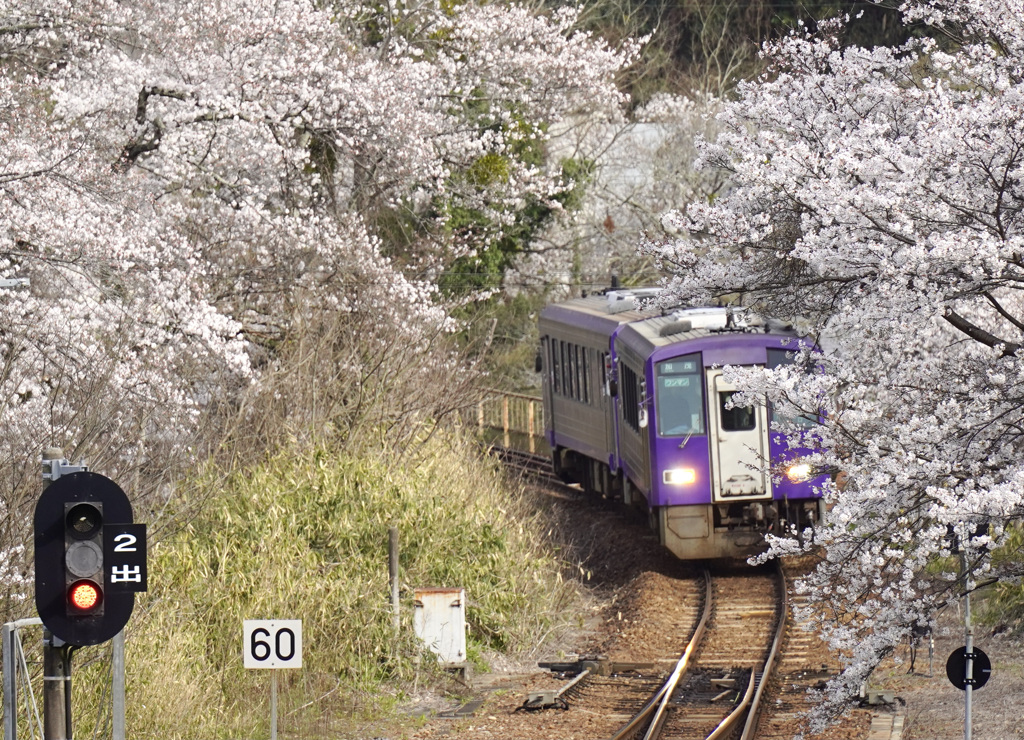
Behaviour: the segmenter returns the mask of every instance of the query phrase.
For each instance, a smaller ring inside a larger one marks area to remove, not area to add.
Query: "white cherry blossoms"
[[[575,10],[544,16],[521,7],[431,2],[421,4],[247,0],[119,3],[108,0],[0,0],[0,279],[8,281],[0,290],[0,471],[10,511],[23,514],[38,485],[35,468],[43,447],[56,444],[111,476],[143,467],[157,485],[163,470],[201,457],[202,419],[234,403],[238,392],[273,365],[273,354],[296,329],[351,315],[365,331],[366,355],[352,348],[350,372],[372,374],[375,342],[407,347],[414,353],[454,326],[436,288],[436,278],[453,258],[476,247],[450,226],[450,201],[458,176],[489,155],[501,159],[500,177],[475,180],[463,199],[506,220],[532,198],[544,200],[562,188],[559,167],[543,159],[545,133],[552,124],[584,111],[615,118],[624,100],[615,87],[616,74],[636,57],[635,44],[615,49],[574,29]],[[413,353],[407,365],[425,373],[432,369]]]
[[[1018,574],[994,570],[989,554],[1024,515],[1024,398],[1021,391],[1024,332],[1024,74],[1024,2],[974,2],[907,2],[908,19],[956,29],[959,45],[918,38],[897,49],[843,47],[843,21],[819,24],[815,34],[796,33],[764,49],[768,67],[762,79],[743,84],[719,120],[725,131],[713,142],[704,142],[700,165],[726,169],[733,189],[715,202],[694,203],[675,217],[686,226],[687,238],[644,245],[671,273],[675,294],[691,301],[737,294],[764,314],[799,321],[820,346],[804,352],[804,364],[769,371],[735,368],[731,376],[787,413],[821,413],[822,422],[812,435],[822,450],[811,459],[822,470],[842,472],[845,485],[825,484],[829,515],[813,536],[823,551],[822,564],[803,583],[814,598],[810,615],[847,662],[844,674],[831,682],[817,719],[824,720],[845,708],[871,670],[905,638],[983,578],[996,576],[1011,582]],[[773,542],[776,553],[800,549],[788,535]]]

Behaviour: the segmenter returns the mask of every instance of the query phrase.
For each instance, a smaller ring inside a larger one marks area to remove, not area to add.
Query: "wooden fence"
[[[540,397],[495,391],[477,404],[475,423],[482,434],[495,437],[495,443],[500,437],[502,446],[525,449],[532,453],[545,450],[543,406]]]

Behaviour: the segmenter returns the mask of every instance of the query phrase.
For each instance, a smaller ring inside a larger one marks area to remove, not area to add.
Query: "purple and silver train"
[[[722,366],[759,365],[771,367],[794,361],[795,336],[736,310],[718,307],[679,309],[661,315],[637,309],[637,302],[656,296],[658,289],[615,290],[546,307],[539,320],[546,430],[555,469],[564,479],[580,483],[585,490],[617,498],[645,510],[663,545],[680,559],[744,558],[764,550],[764,533],[801,530],[821,519],[823,504],[809,469],[778,433],[770,433],[771,409],[763,405],[739,407],[728,402],[736,389],[724,379]]]

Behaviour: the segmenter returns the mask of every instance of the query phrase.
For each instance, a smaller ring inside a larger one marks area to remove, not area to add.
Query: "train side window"
[[[668,437],[705,434],[705,424],[702,365],[700,354],[693,354],[657,363],[655,371],[655,396],[659,435]]]
[[[580,378],[579,355],[579,346],[574,344],[571,347],[573,390],[573,398],[576,400],[580,400]]]
[[[590,365],[588,361],[589,350],[584,346],[581,350],[581,376],[582,384],[581,389],[583,401],[588,404],[591,402],[590,391],[590,379],[589,375]]]
[[[561,359],[562,393],[563,397],[569,395],[569,376],[568,357],[565,352],[565,342],[558,342],[558,353]]]
[[[723,431],[746,431],[753,430],[756,425],[755,407],[751,406],[735,406],[728,408],[735,391],[719,392],[719,414]]]
[[[623,363],[620,367],[621,376],[622,412],[624,421],[635,431],[639,432],[639,383],[637,374],[627,365]]]
[[[562,383],[563,395],[567,396],[571,396],[571,384],[569,372],[568,361],[567,343],[560,341],[561,366],[562,374]]]
[[[610,353],[603,353],[602,358],[602,382],[603,388],[602,392],[609,397],[617,397],[619,393],[619,389],[618,382],[612,367],[613,363]]]
[[[587,401],[587,394],[584,389],[587,387],[587,365],[586,361],[587,355],[587,348],[577,345],[575,348],[575,361],[577,361],[577,401]]]
[[[797,358],[798,354],[797,350],[789,350],[783,349],[769,348],[766,350],[767,356],[767,368],[772,369],[781,365],[793,365],[797,364]],[[801,361],[802,369],[806,372],[813,372],[814,368],[814,361],[811,356],[804,355]]]
[[[579,398],[580,394],[578,390],[580,386],[580,380],[577,376],[577,361],[575,361],[575,344],[566,344],[565,348],[567,352],[569,360],[568,364],[569,380],[567,387],[569,398]]]
[[[569,398],[580,398],[580,378],[578,375],[579,369],[575,360],[575,344],[567,344],[564,349],[568,355],[569,361],[568,365],[569,379],[568,385],[569,393]]]
[[[549,343],[549,350],[551,359],[550,368],[552,387],[554,393],[561,393],[561,387],[560,377],[561,367],[559,357],[559,340],[551,340]]]
[[[598,362],[599,356],[596,350],[592,350],[588,355],[588,398],[590,403],[596,403],[599,390],[595,383],[599,379],[595,377],[599,373],[598,365],[604,366],[602,362]]]
[[[574,398],[574,376],[573,349],[571,343],[565,343],[565,395],[570,398]]]

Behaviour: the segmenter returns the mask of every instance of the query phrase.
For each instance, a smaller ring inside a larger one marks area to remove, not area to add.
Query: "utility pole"
[[[972,694],[974,678],[973,626],[971,612],[971,589],[969,581],[970,574],[967,567],[967,557],[961,546],[961,560],[965,594],[964,598],[966,662],[965,669],[965,707],[964,736],[965,740],[972,740]]]
[[[389,580],[391,592],[391,598],[393,629],[396,635],[400,628],[399,574],[399,529],[393,526],[389,528]]]

